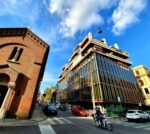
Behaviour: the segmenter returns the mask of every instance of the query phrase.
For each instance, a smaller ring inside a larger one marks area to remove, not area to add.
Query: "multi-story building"
[[[139,86],[140,87],[145,101],[145,105],[148,106],[150,106],[150,73],[146,67],[142,65],[132,68],[133,71],[136,78],[137,78]]]
[[[130,57],[127,52],[122,52],[116,43],[114,47],[108,46],[105,39],[103,39],[100,41],[93,38],[90,32],[83,40],[83,41],[78,44],[69,60],[69,63],[62,68],[62,73],[59,78],[58,82],[57,101],[69,103],[73,105],[78,105],[82,106],[86,108],[90,108],[94,107],[98,105],[101,107],[101,110],[110,114],[123,110],[127,110],[127,108],[131,108],[138,107],[138,103],[142,103],[143,105],[144,101],[142,95],[137,85],[137,81],[131,69],[128,67],[132,65],[132,63],[126,59]]]
[[[28,29],[26,28],[0,28],[0,118],[11,117],[23,118],[27,118],[31,116],[36,99],[38,91],[43,75],[48,55],[49,50],[49,46],[42,40],[36,35]]]

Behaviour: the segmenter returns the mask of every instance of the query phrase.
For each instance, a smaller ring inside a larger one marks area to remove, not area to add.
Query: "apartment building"
[[[93,38],[90,32],[76,47],[71,57],[66,65],[62,68],[62,72],[59,78],[58,83],[57,98],[57,102],[66,103],[73,105],[78,105],[88,109],[94,108],[97,106],[99,106],[103,112],[107,112],[110,115],[114,114],[114,113],[126,111],[127,109],[134,108],[138,108],[138,103],[144,104],[144,99],[143,101],[142,95],[137,84],[137,81],[130,67],[133,63],[128,60],[129,54],[120,50],[118,44],[114,44],[114,46],[108,46],[105,39],[99,40]]]
[[[137,66],[133,68],[132,69],[136,78],[137,78],[138,82],[138,84],[142,92],[144,98],[145,104],[145,105],[150,106],[150,72],[145,66],[141,65],[139,66]]]

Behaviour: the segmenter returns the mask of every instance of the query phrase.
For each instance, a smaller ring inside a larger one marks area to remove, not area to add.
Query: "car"
[[[57,115],[57,110],[55,104],[48,104],[43,110],[44,114],[48,116],[51,115]]]
[[[149,120],[149,116],[148,113],[145,112],[141,110],[128,110],[126,114],[126,117],[128,121],[134,120],[138,120],[142,121],[145,120]]]
[[[48,104],[42,103],[41,106],[42,110],[46,109]]]
[[[150,119],[150,111],[147,112],[147,113],[149,116],[149,121]]]
[[[87,116],[88,115],[86,110],[84,110],[80,108],[72,108],[71,112],[72,110],[72,114],[80,116]]]
[[[59,103],[57,104],[56,105],[57,110],[61,105],[61,103]]]
[[[59,110],[64,111],[68,110],[67,109],[65,105],[60,105],[59,108]]]

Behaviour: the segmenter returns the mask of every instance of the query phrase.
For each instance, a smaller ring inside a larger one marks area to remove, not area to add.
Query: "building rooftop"
[[[69,63],[62,68],[62,73],[60,79],[65,75],[71,70],[79,64],[86,56],[92,52],[95,52],[100,54],[104,56],[114,60],[117,61],[121,61],[117,63],[120,64],[126,67],[127,67],[133,64],[131,62],[125,59],[129,58],[129,56],[128,52],[123,52],[123,51],[119,49],[119,45],[116,43],[115,42],[114,46],[109,46],[106,41],[106,39],[97,40],[92,37],[92,33],[88,33],[88,35],[76,46],[70,59],[69,58]]]

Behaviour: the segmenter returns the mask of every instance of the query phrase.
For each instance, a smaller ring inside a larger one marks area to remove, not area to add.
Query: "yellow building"
[[[144,99],[145,101],[145,105],[150,106],[150,71],[148,71],[148,70],[145,66],[141,65],[133,68],[132,67],[134,74],[136,77],[138,81],[138,83],[140,87],[143,94]]]

